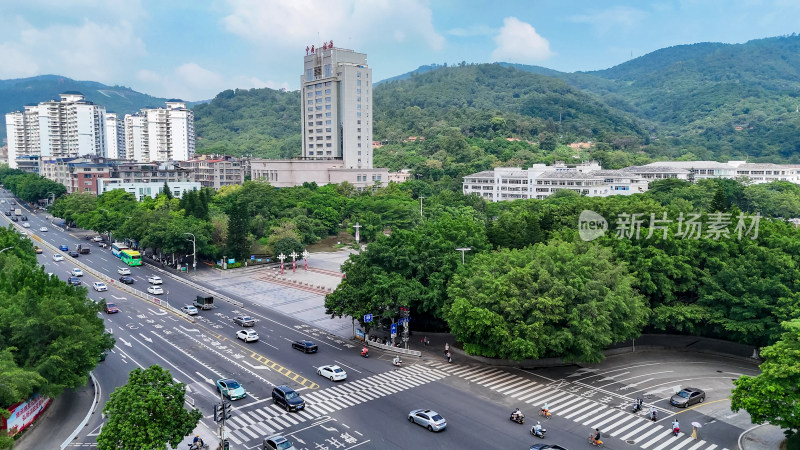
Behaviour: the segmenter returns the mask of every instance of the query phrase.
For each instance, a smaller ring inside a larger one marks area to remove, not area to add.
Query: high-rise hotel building
[[[332,41],[329,47],[327,43],[322,47],[312,51],[304,57],[304,71],[301,77],[301,87],[303,119],[303,158],[312,160],[317,159],[321,160],[342,159],[344,169],[372,168],[372,71],[367,65],[367,58],[365,54],[346,49],[332,47]]]

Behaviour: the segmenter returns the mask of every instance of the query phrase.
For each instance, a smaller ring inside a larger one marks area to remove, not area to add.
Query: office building
[[[223,186],[243,184],[245,179],[245,169],[243,165],[243,160],[229,156],[221,155],[200,155],[195,159],[179,163],[180,167],[190,170],[193,181],[199,182],[204,187],[212,188],[218,190]]]

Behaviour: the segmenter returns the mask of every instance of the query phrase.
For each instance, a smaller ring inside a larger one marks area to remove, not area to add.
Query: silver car
[[[426,428],[430,431],[438,431],[443,430],[446,426],[446,420],[436,412],[432,410],[427,410],[419,409],[410,411],[408,418],[409,422],[416,423]]]

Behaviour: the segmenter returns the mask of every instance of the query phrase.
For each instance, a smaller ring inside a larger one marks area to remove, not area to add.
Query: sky
[[[665,47],[702,42],[744,43],[749,40],[800,32],[800,0],[791,0],[403,0],[0,0],[0,80],[51,74],[129,87],[154,96],[196,101],[213,98],[220,91],[233,88],[298,89],[306,47],[333,40],[335,46],[366,53],[375,80],[382,80],[428,64],[510,62],[537,65],[565,72],[600,70]]]

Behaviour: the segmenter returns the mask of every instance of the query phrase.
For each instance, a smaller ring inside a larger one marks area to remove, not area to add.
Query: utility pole
[[[220,441],[223,449],[229,449],[229,443],[225,437],[225,424],[226,420],[230,419],[232,406],[230,402],[225,402],[222,392],[220,392],[220,403],[214,405],[214,421],[220,424],[218,432]]]

